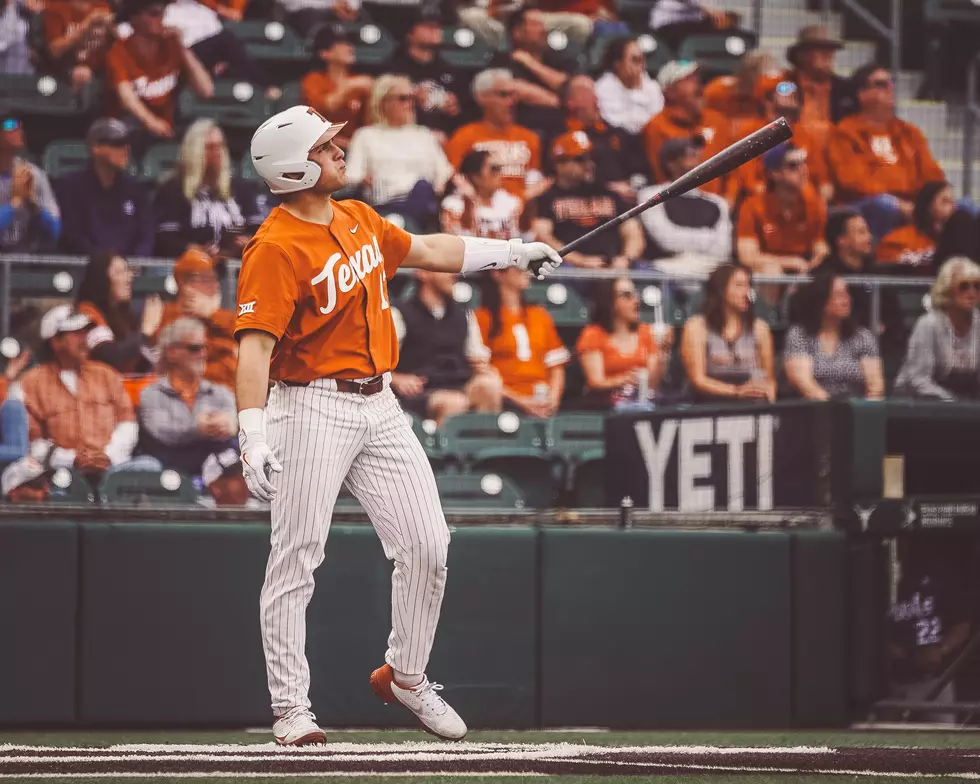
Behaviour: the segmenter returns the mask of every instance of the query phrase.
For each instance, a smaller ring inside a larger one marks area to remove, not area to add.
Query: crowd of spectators
[[[402,40],[389,61],[365,69],[359,62],[349,23],[364,19],[364,7],[349,0],[278,0],[270,12],[310,43],[312,60],[299,83],[300,100],[331,119],[348,123],[336,140],[346,151],[349,185],[339,197],[361,198],[418,230],[501,238],[521,236],[561,247],[651,195],[725,146],[781,116],[792,125],[795,138],[736,171],[588,241],[565,258],[573,269],[651,270],[708,277],[701,291],[690,281],[677,291],[700,297],[699,312],[677,328],[640,319],[640,297],[630,276],[566,283],[590,307],[590,323],[566,344],[545,307],[528,302],[529,275],[516,270],[494,272],[479,282],[480,306],[471,312],[456,301],[452,276],[418,272],[408,294],[391,303],[402,353],[392,384],[407,410],[439,424],[461,411],[511,411],[547,418],[563,407],[602,409],[668,400],[882,397],[886,392],[881,353],[904,348],[907,337],[890,296],[881,297],[880,329],[872,329],[868,291],[848,288],[842,276],[873,273],[935,276],[931,309],[915,326],[894,393],[942,399],[979,396],[977,224],[971,206],[958,203],[921,130],[895,116],[896,92],[890,71],[870,62],[845,80],[834,73],[834,55],[843,46],[822,27],[805,27],[787,52],[788,71],[763,52],[748,52],[736,74],[713,76],[699,62],[672,60],[651,71],[642,41],[604,0],[462,3],[450,10],[423,5],[390,32]],[[15,1],[0,16],[1,55],[8,73],[39,70],[81,89],[95,78],[106,82],[105,113],[87,128],[88,166],[52,180],[29,159],[22,118],[7,115],[0,126],[0,250],[84,254],[90,259],[75,302],[44,314],[31,369],[26,350],[8,364],[0,449],[27,453],[4,483],[4,494],[57,492],[41,485],[49,467],[70,466],[97,477],[137,462],[189,474],[221,504],[242,497],[234,481],[234,312],[222,307],[221,277],[277,202],[265,188],[241,176],[224,130],[212,120],[183,118],[176,110],[181,89],[210,97],[217,79],[239,80],[277,100],[281,91],[235,34],[233,24],[251,12],[248,0],[35,0]],[[691,33],[734,29],[739,18],[683,0],[657,0],[648,27],[673,47]],[[498,51],[483,68],[465,69],[439,56],[449,13]],[[134,298],[131,258],[150,255],[175,258],[173,296]],[[149,185],[133,175],[135,161],[156,154],[164,140],[179,147],[173,169]],[[548,43],[555,32],[602,54],[593,73],[576,68]],[[788,303],[789,330],[776,335],[755,308]],[[33,12],[41,23],[36,41],[19,24]],[[753,290],[752,274],[781,279]]]

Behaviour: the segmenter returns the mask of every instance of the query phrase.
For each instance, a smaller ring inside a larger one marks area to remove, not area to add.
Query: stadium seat
[[[355,49],[355,61],[358,66],[377,66],[385,63],[391,58],[396,46],[394,38],[385,28],[373,23],[346,23],[344,27],[353,40]]]
[[[133,295],[137,297],[143,297],[153,294],[163,297],[176,295],[176,283],[169,271],[165,269],[144,268],[133,278],[132,289]]]
[[[587,324],[589,314],[588,307],[581,295],[573,288],[561,282],[552,283],[535,283],[524,293],[528,303],[543,306],[548,310],[557,327],[579,327]]]
[[[190,120],[209,118],[225,128],[254,129],[274,113],[273,102],[266,98],[261,87],[234,80],[214,80],[214,96],[210,98],[200,98],[194,94],[192,90],[183,90],[179,97],[180,114],[183,119]]]
[[[447,509],[461,508],[504,509],[521,510],[525,508],[525,500],[519,488],[506,477],[492,473],[480,474],[469,474],[438,473],[436,477],[437,485],[443,506]]]
[[[198,498],[198,494],[191,480],[172,471],[117,471],[106,475],[99,487],[99,495],[103,502],[109,504],[195,504]]]
[[[155,145],[148,149],[142,159],[139,172],[140,179],[147,182],[158,182],[164,179],[173,172],[177,165],[179,159],[180,145],[176,142],[163,142]]]
[[[508,477],[521,490],[529,506],[546,507],[553,504],[557,489],[561,463],[544,450],[545,424],[543,420],[523,418],[512,412],[498,414],[463,414],[446,420],[438,432],[439,443],[446,458],[453,458],[467,470],[477,473],[493,473]]]
[[[980,6],[973,0],[925,0],[923,7],[923,15],[926,21],[947,24],[959,22],[974,23],[980,22]]]
[[[463,27],[444,27],[442,45],[439,51],[439,55],[444,64],[452,68],[480,70],[489,66],[496,53],[484,40],[470,29]]]
[[[566,465],[566,489],[570,491],[572,504],[576,507],[595,507],[605,505],[604,461],[605,447],[604,418],[603,414],[560,414],[551,421],[547,439],[548,450],[562,457]]]
[[[434,420],[425,420],[411,413],[406,413],[411,422],[412,429],[421,444],[431,462],[439,461],[443,458],[443,453],[436,428]]]
[[[735,73],[745,53],[756,47],[756,35],[746,31],[736,30],[710,34],[688,36],[681,45],[677,56],[682,60],[696,60],[700,65],[707,78]]]
[[[91,103],[94,92],[92,87],[76,93],[68,83],[56,80],[50,76],[4,74],[0,82],[0,113],[12,113],[20,117],[32,115],[51,116],[69,116],[82,114]]]
[[[280,98],[276,103],[276,111],[279,112],[301,103],[301,93],[300,82],[292,81],[282,85]]]
[[[276,21],[254,21],[224,22],[224,26],[243,42],[249,55],[256,60],[266,62],[291,62],[308,60],[310,55],[300,39],[290,27]]]
[[[89,505],[95,502],[95,493],[87,480],[77,471],[62,468],[53,472],[49,480],[49,496],[48,501],[55,503]]]
[[[61,269],[57,267],[44,265],[38,265],[31,268],[15,266],[10,275],[12,298],[25,297],[54,298],[68,298],[72,297],[81,278],[81,268]]]
[[[252,161],[250,152],[246,150],[240,161],[238,169],[240,178],[246,181],[260,183],[261,179],[256,172]]]
[[[83,141],[58,141],[50,144],[46,147],[43,157],[43,167],[49,178],[53,180],[72,172],[87,168],[90,158],[87,146]]]
[[[668,45],[651,32],[643,32],[637,39],[637,43],[646,56],[646,66],[648,73],[654,77],[663,65],[674,58],[674,53]],[[598,71],[601,67],[603,57],[609,42],[618,36],[602,36],[593,41],[586,57],[588,70]]]

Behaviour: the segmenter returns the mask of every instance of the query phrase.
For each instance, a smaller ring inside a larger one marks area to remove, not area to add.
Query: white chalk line
[[[0,774],[0,779],[109,778],[116,780],[134,778],[250,778],[345,778],[364,777],[377,778],[414,777],[419,778],[442,777],[489,777],[512,778],[547,777],[552,774],[533,772],[503,772],[499,771],[483,772],[432,771],[398,772],[374,772],[366,773],[362,771],[339,772],[335,771],[317,772],[279,773],[246,772],[160,772],[138,773],[101,772],[93,773],[59,773]]]

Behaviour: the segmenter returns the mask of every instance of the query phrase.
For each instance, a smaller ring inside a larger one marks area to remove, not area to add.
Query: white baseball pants
[[[397,672],[424,673],[437,627],[446,579],[446,560],[450,537],[431,466],[391,388],[371,396],[337,392],[335,382],[322,378],[303,388],[276,384],[271,391],[266,412],[267,439],[284,470],[272,477],[278,491],[272,503],[271,550],[260,600],[261,627],[273,713],[278,716],[294,706],[309,707],[310,672],[306,656],[306,610],[314,590],[314,570],[321,564],[335,502],[344,481],[366,511],[382,543],[386,557],[394,562],[392,581],[392,627],[385,659]]]

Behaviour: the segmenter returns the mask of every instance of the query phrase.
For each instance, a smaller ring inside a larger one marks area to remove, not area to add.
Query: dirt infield
[[[61,777],[167,776],[264,777],[315,776],[350,777],[369,775],[563,775],[626,776],[767,774],[776,775],[830,774],[856,776],[980,780],[980,751],[964,749],[851,748],[808,747],[724,748],[709,746],[644,746],[608,747],[570,744],[426,743],[358,744],[336,743],[325,746],[286,750],[272,745],[120,745],[100,748],[0,745],[0,778],[56,776]]]

